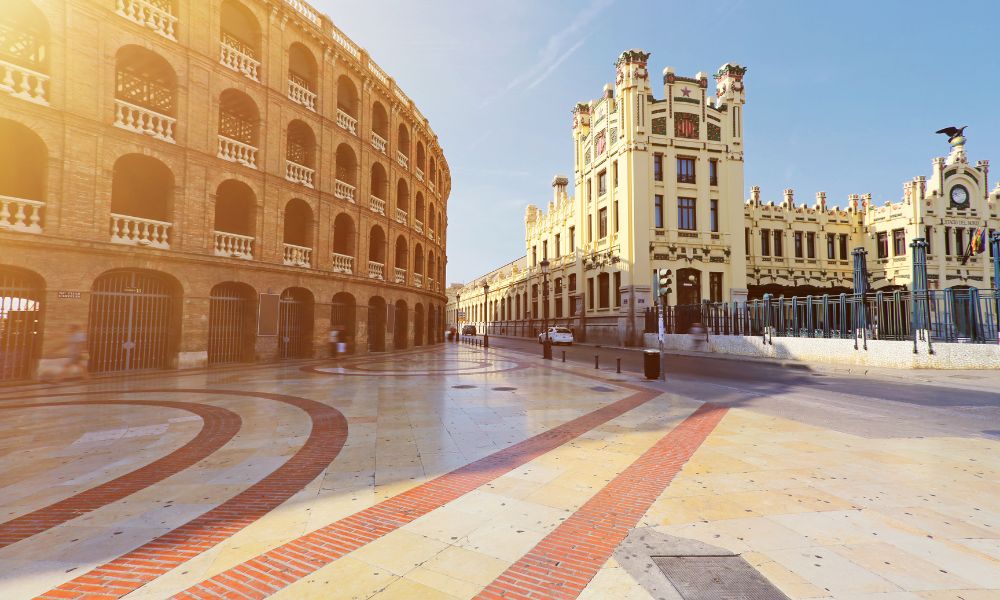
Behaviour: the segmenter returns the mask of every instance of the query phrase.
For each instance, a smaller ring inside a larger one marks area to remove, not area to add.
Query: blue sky
[[[438,135],[453,174],[453,188],[448,207],[448,282],[464,282],[524,253],[523,213],[527,203],[545,204],[551,196],[550,180],[555,173],[572,176],[570,111],[575,102],[599,97],[604,84],[614,81],[614,61],[622,50],[639,47],[650,53],[655,96],[663,97],[658,74],[669,64],[680,76],[713,71],[727,60],[747,66],[746,149],[745,186],[760,185],[765,200],[780,200],[783,188],[794,187],[798,201],[812,201],[816,191],[826,191],[831,204],[846,205],[847,194],[871,192],[878,203],[900,199],[904,180],[930,173],[930,158],[948,153],[945,138],[932,132],[947,125],[967,125],[969,161],[992,160],[991,183],[1000,180],[1000,52],[995,29],[1000,19],[1000,4],[989,2],[846,1],[814,2],[727,0],[700,3],[645,0],[515,1],[427,0],[421,2],[316,0],[312,3],[369,52],[419,106]]]

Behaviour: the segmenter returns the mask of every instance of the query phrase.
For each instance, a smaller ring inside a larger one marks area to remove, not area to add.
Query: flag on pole
[[[974,254],[980,254],[984,252],[987,246],[987,229],[984,227],[980,227],[975,230],[971,236],[967,247],[963,256],[962,265],[965,265],[970,257]]]

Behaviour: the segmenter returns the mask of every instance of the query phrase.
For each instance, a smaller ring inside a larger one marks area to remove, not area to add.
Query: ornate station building
[[[315,356],[333,326],[354,353],[395,349],[440,341],[443,322],[446,212],[451,183],[447,162],[426,118],[388,75],[325,16],[298,0],[5,0],[0,22],[0,380],[27,379],[49,369],[62,352],[73,324],[86,331],[91,372],[114,372]]]
[[[845,207],[829,205],[824,191],[809,206],[796,202],[793,189],[786,189],[780,202],[764,202],[758,187],[744,200],[744,145],[745,67],[725,63],[714,75],[715,95],[710,97],[707,73],[682,78],[669,67],[663,70],[662,97],[657,100],[651,88],[647,53],[630,49],[616,60],[616,84],[606,86],[600,99],[579,104],[573,109],[574,194],[567,193],[569,178],[555,177],[552,198],[544,210],[529,204],[525,214],[526,255],[455,290],[449,313],[459,323],[473,323],[481,332],[488,321],[490,333],[528,335],[542,331],[542,318],[574,329],[577,339],[616,344],[640,343],[642,312],[654,302],[651,287],[655,269],[672,268],[674,282],[667,301],[672,305],[741,301],[768,293],[786,296],[851,292],[853,281],[852,249],[866,248],[872,290],[906,289],[913,269],[908,244],[919,236],[929,240],[928,277],[931,290],[958,286],[991,287],[992,271],[987,253],[962,261],[971,234],[979,227],[1000,228],[1000,185],[990,190],[988,161],[968,162],[963,137],[953,138],[950,156],[934,159],[930,178],[919,176],[903,185],[903,199],[878,206],[869,195],[850,195]],[[549,262],[548,277],[542,276],[541,261]]]

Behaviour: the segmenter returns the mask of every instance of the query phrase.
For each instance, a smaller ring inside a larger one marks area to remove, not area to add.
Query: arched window
[[[255,81],[259,81],[259,72],[261,52],[261,32],[259,24],[255,16],[246,6],[234,0],[224,0],[221,7],[220,58],[220,63],[229,68]]]
[[[176,111],[176,76],[171,66],[159,55],[144,48],[129,45],[119,49],[116,58],[115,104],[115,126],[151,136],[161,140],[173,143]]]
[[[50,37],[48,24],[44,16],[33,3],[27,0],[4,0],[0,18],[0,60],[8,64],[0,68],[3,75],[0,79],[0,93],[7,93],[19,98],[41,104],[48,104],[48,78],[49,65],[48,46]]]
[[[423,233],[424,215],[424,198],[422,192],[418,191],[417,190],[415,203],[414,222],[414,228],[419,232]]]
[[[218,256],[224,256],[248,259],[252,259],[256,221],[256,197],[250,186],[235,180],[228,180],[221,183],[216,191],[214,230],[214,253]]]
[[[290,45],[289,49],[288,98],[310,110],[316,111],[317,88],[317,64],[312,52],[303,44],[296,42]]]
[[[417,243],[414,250],[413,267],[414,274],[415,273],[422,276],[424,273],[424,254],[422,244]],[[419,286],[419,280],[417,285]]]
[[[337,149],[336,156],[336,169],[335,196],[352,202],[356,202],[357,170],[357,160],[353,149],[347,144],[340,144]]]
[[[222,91],[220,98],[219,119],[219,140],[217,156],[225,160],[242,164],[251,168],[256,168],[256,155],[258,147],[259,123],[259,113],[255,102],[245,93],[232,89]]]
[[[353,81],[347,75],[342,75],[338,78],[337,87],[337,114],[336,121],[339,126],[353,134],[357,134],[357,124],[359,116],[359,104],[357,88]]]
[[[383,230],[380,226],[376,225],[371,228],[369,236],[368,256],[369,262],[369,278],[381,280],[385,280],[384,267],[385,269],[386,241],[385,234]]]
[[[399,165],[408,169],[408,165],[410,153],[410,141],[409,132],[405,125],[401,123],[398,128],[397,137],[397,161]]]
[[[304,200],[296,198],[289,201],[286,205],[284,213],[283,240],[283,261],[284,265],[307,267],[311,266],[313,217],[312,209]]]
[[[338,273],[353,274],[354,270],[355,244],[355,226],[352,217],[346,213],[339,213],[335,219],[333,237],[333,271]]]
[[[113,170],[111,209],[111,241],[120,244],[147,246],[164,249],[169,248],[169,237],[172,224],[172,203],[174,192],[174,176],[167,166],[155,158],[138,154],[127,154],[116,160]]]
[[[405,180],[401,178],[399,179],[397,184],[396,205],[396,221],[402,224],[407,223],[409,206],[409,193],[408,186]]]
[[[409,267],[408,244],[404,236],[401,235],[397,237],[395,245],[394,267],[395,271],[395,283],[401,284],[405,283],[406,273]]]
[[[417,178],[422,181],[424,180],[425,152],[423,144],[419,139],[416,144],[416,170]]]
[[[0,228],[10,228],[18,231],[41,233],[43,224],[42,220],[46,197],[47,162],[47,149],[43,141],[32,131],[23,125],[12,120],[0,119],[0,140],[5,140],[0,146]]]
[[[287,134],[287,147],[286,172],[285,176],[287,180],[304,185],[310,188],[314,187],[315,161],[315,137],[312,129],[301,120],[294,120],[289,123]]]
[[[374,211],[382,215],[386,215],[386,201],[388,197],[388,181],[386,171],[381,163],[375,162],[372,165],[370,179],[370,208]]]
[[[389,120],[387,111],[380,101],[374,101],[372,109],[372,144],[374,148],[384,154],[387,154],[387,145],[389,134]]]

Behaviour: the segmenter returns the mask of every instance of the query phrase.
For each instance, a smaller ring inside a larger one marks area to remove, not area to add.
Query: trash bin
[[[660,353],[658,350],[648,349],[643,352],[644,375],[646,379],[654,380],[660,378]]]

